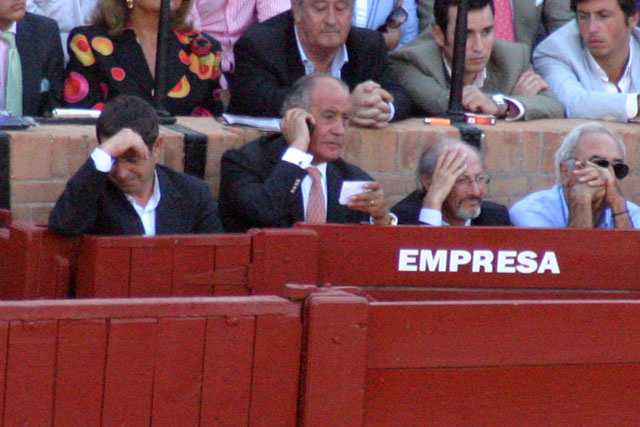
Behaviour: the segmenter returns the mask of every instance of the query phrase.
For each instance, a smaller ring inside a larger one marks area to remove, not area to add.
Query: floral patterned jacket
[[[64,101],[68,107],[101,109],[105,102],[120,94],[135,95],[153,103],[154,81],[134,31],[129,28],[117,36],[108,36],[106,25],[93,25],[74,28],[70,34],[68,40],[68,50],[70,59],[66,69],[66,76],[64,84]],[[175,30],[169,33],[166,71],[168,92],[164,107],[173,115],[187,115],[208,116],[221,114],[223,107],[220,97],[220,69],[221,51],[220,44],[208,36],[197,31],[181,32]]]

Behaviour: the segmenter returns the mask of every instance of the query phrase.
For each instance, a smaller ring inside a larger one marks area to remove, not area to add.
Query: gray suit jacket
[[[555,95],[565,111],[567,117],[572,118],[615,120],[621,122],[627,122],[626,105],[628,94],[622,93],[606,93],[603,81],[600,78],[596,67],[589,57],[587,48],[583,44],[575,20],[563,27],[540,44],[534,52],[533,59],[535,70],[548,82],[550,89]],[[640,93],[640,29],[633,27],[631,43],[632,48],[631,81],[630,93]]]
[[[390,53],[393,68],[401,83],[410,94],[415,105],[421,114],[438,116],[445,114],[448,106],[450,83],[438,44],[431,38],[425,38],[421,36],[401,49]],[[484,83],[483,92],[490,95],[498,93],[509,95],[522,73],[531,68],[528,48],[522,44],[504,42],[496,39],[487,68],[487,77]],[[563,110],[550,92],[545,90],[534,96],[520,96],[513,97],[525,106],[525,120],[563,117]]]
[[[532,50],[542,26],[545,34],[549,34],[559,28],[574,17],[574,13],[570,9],[570,0],[543,0],[536,6],[536,0],[512,0],[513,14],[515,18],[514,26],[515,28],[516,41],[528,45]],[[431,32],[434,21],[433,12],[434,0],[418,0],[418,11],[420,22],[420,30]]]

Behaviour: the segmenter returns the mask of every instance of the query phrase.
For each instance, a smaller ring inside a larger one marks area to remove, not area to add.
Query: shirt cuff
[[[638,98],[639,94],[628,94],[625,105],[627,119],[631,121],[637,122],[638,118],[635,117],[638,116]]]
[[[442,213],[441,211],[428,208],[421,208],[419,216],[419,222],[422,223],[434,226],[442,226]]]
[[[308,168],[310,166],[314,156],[294,147],[289,147],[282,156],[282,160],[296,165],[303,169]]]
[[[387,121],[387,122],[391,122],[395,116],[395,108],[393,103],[389,102],[388,103],[388,104],[390,108],[390,115],[388,120]]]
[[[508,121],[514,121],[523,119],[525,114],[525,108],[523,104],[517,100],[513,98],[505,96],[504,99],[509,102],[515,106],[518,112],[515,117],[511,117],[505,116],[505,120]]]
[[[97,170],[101,172],[108,173],[110,172],[113,164],[113,159],[110,155],[100,148],[96,147],[92,152],[91,157]]]
[[[398,219],[396,215],[394,213],[390,212],[389,213],[390,219],[390,223],[387,225],[391,225],[393,226],[398,225]],[[375,223],[374,219],[371,215],[369,219],[370,224],[374,225]]]

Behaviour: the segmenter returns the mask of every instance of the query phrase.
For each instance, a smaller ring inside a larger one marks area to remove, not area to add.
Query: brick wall
[[[14,218],[44,222],[68,179],[81,166],[97,143],[93,126],[59,126],[47,125],[25,131],[10,132],[10,179],[11,205]],[[494,126],[484,126],[486,137],[483,147],[488,169],[492,177],[488,198],[509,205],[530,192],[550,186],[555,181],[553,156],[563,136],[583,120],[539,120],[531,122],[500,122]],[[382,184],[391,206],[414,188],[414,173],[420,153],[444,135],[455,137],[459,133],[454,127],[432,127],[423,124],[421,119],[411,119],[390,125],[386,130],[350,129],[348,142],[343,153],[345,159],[363,168]],[[179,124],[208,135],[209,141],[206,166],[206,179],[216,196],[218,191],[220,171],[220,157],[225,150],[239,147],[261,135],[258,131],[221,125],[209,118],[179,118]],[[609,123],[609,127],[624,139],[627,149],[627,159],[632,171],[621,185],[628,198],[640,204],[640,151],[638,147],[640,128],[629,124]],[[178,170],[182,170],[184,158],[182,134],[163,128],[161,134],[166,141],[162,162]]]

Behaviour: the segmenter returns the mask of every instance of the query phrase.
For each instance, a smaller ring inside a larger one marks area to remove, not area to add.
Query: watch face
[[[402,25],[406,21],[408,17],[408,13],[402,6],[398,6],[393,10],[389,16],[386,21],[386,26],[392,28],[397,28]]]

